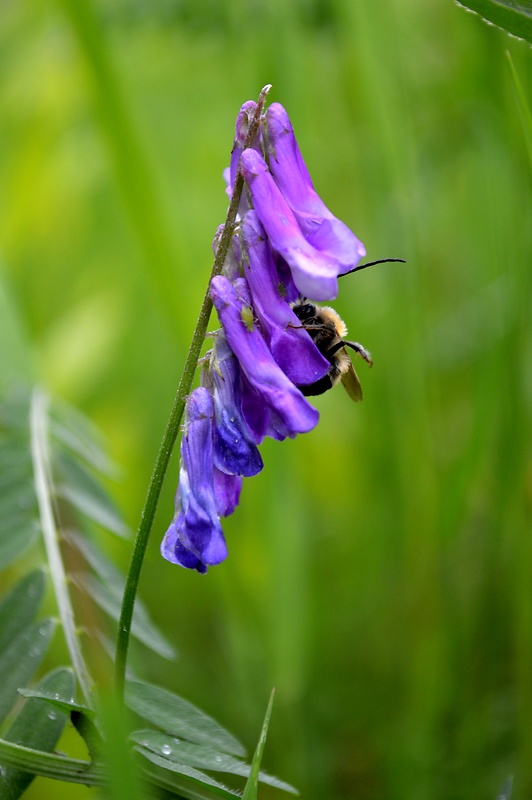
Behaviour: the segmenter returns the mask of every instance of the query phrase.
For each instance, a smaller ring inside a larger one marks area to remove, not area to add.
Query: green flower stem
[[[209,289],[212,278],[221,273],[223,268],[231,240],[243,186],[243,179],[239,168],[237,174],[224,228],[219,242],[206,293],[204,297],[172,409],[159,450],[150,482],[147,495],[135,541],[124,592],[118,631],[115,664],[115,688],[119,697],[123,698],[127,655],[134,604],[144,557],[164,479],[179,429],[187,397],[190,390],[207,329],[212,309],[212,301],[209,294]],[[267,85],[261,92],[257,104],[257,108],[250,126],[244,147],[251,146],[259,128],[260,118],[266,97],[271,87]]]

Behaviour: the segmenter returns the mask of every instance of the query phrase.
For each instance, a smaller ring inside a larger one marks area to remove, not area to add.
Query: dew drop
[[[172,750],[171,746],[166,744],[161,747],[161,750],[164,755],[168,755],[171,754]]]
[[[57,719],[57,714],[55,711],[51,710],[52,711],[49,711],[47,715],[50,720],[53,720]]]
[[[46,636],[47,634],[47,627],[46,625],[42,625],[39,627],[38,634],[42,636]]]
[[[223,760],[222,756],[221,755],[217,755],[215,756],[215,760],[217,763],[221,763]]]

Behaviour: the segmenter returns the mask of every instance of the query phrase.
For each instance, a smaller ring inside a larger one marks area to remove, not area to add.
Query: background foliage
[[[336,306],[355,337],[374,352],[374,370],[360,369],[366,401],[356,408],[340,389],[316,400],[322,416],[317,430],[292,442],[264,444],[265,471],[245,485],[240,509],[225,525],[230,551],[228,562],[202,578],[162,562],[157,547],[172,514],[177,458],[164,493],[140,588],[152,615],[181,654],[175,665],[137,649],[132,665],[147,679],[171,687],[214,715],[253,749],[271,685],[278,688],[264,765],[311,797],[401,800],[493,797],[509,773],[515,773],[515,797],[532,795],[532,580],[530,431],[531,135],[506,53],[530,98],[531,49],[450,3],[421,0],[312,0],[215,3],[211,0],[3,1],[0,11],[0,225],[2,269],[2,382],[33,377],[92,417],[102,428],[123,474],[113,489],[131,527],[135,526],[211,264],[211,239],[227,208],[220,171],[227,165],[236,111],[270,81],[273,98],[287,106],[316,187],[326,202],[365,242],[369,257],[404,256],[408,266],[387,265],[345,280]],[[28,798],[95,797],[95,791],[40,780],[28,791]],[[102,539],[111,556],[127,566],[128,545]],[[35,547],[27,561],[40,563]]]

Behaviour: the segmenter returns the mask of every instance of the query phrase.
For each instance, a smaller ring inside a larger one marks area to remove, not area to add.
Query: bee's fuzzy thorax
[[[346,325],[337,312],[332,307],[324,306],[316,306],[318,315],[334,324],[337,334],[342,339],[346,337],[348,332]]]

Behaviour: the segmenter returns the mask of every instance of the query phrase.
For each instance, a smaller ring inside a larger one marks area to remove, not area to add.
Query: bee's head
[[[293,310],[297,317],[302,321],[308,320],[316,316],[316,305],[306,302],[305,303],[305,298],[300,298],[293,306]]]

